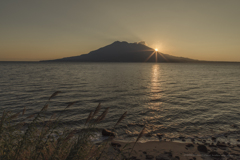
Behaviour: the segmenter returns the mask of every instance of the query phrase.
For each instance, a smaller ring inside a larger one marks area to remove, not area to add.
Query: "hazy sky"
[[[87,53],[114,42],[115,40],[132,42],[145,41],[151,48],[157,48],[161,52],[168,54],[202,60],[233,61],[240,61],[240,0],[136,0],[94,0],[67,0],[0,0],[0,61],[10,60],[16,60],[27,61],[53,59],[74,56]]]

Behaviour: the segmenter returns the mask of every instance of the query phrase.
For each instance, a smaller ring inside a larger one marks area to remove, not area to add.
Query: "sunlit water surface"
[[[55,91],[61,91],[63,92],[51,100],[47,115],[52,115],[53,113],[62,114],[61,127],[69,127],[73,129],[81,129],[89,113],[94,110],[100,101],[102,105],[102,110],[110,106],[109,111],[105,119],[97,126],[99,129],[104,128],[111,129],[123,113],[127,111],[127,116],[116,128],[118,139],[125,140],[134,140],[145,124],[147,126],[146,131],[153,136],[143,137],[143,140],[157,140],[157,133],[165,134],[163,139],[177,138],[181,136],[188,138],[193,137],[208,138],[212,136],[216,136],[220,139],[234,143],[236,139],[240,138],[240,63],[216,63],[184,64],[170,63],[166,64],[148,63],[0,63],[0,113],[4,110],[11,110],[15,112],[21,111],[23,107],[27,107],[26,116],[33,114],[41,109],[51,94]],[[61,111],[67,106],[67,102],[77,101],[76,103],[65,111]]]

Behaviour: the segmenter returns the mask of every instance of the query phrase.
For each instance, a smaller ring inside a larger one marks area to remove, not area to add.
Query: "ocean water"
[[[95,109],[100,101],[103,110],[110,107],[106,117],[97,127],[99,131],[103,128],[111,129],[123,113],[127,110],[127,116],[116,128],[117,138],[121,140],[134,140],[138,135],[145,124],[148,135],[142,139],[147,140],[157,140],[157,133],[164,134],[163,138],[168,140],[173,138],[176,139],[181,136],[188,138],[197,137],[207,139],[214,136],[223,141],[237,143],[235,139],[240,139],[240,63],[134,63],[0,63],[0,114],[5,110],[10,110],[14,112],[20,111],[26,106],[26,116],[33,114],[40,110],[46,102],[51,94],[56,91],[63,91],[50,101],[50,105],[47,112],[49,116],[54,113],[61,114],[61,127],[81,130],[89,113]],[[62,110],[68,105],[66,103],[76,101],[74,105],[64,111]]]

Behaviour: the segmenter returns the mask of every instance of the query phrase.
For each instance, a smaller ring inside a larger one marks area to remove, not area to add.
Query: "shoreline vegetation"
[[[187,159],[185,160],[217,159],[240,160],[240,145],[234,145],[227,143],[217,141],[213,136],[211,142],[204,140],[199,141],[194,139],[192,139],[190,143],[181,143],[161,140],[163,135],[159,134],[157,135],[160,141],[151,141],[143,143],[140,142],[141,137],[145,135],[145,125],[140,132],[135,142],[129,142],[117,141],[114,139],[115,135],[115,127],[123,121],[127,115],[125,111],[112,128],[108,130],[104,129],[103,128],[102,135],[108,137],[105,141],[98,143],[93,143],[92,138],[96,136],[95,134],[96,130],[95,128],[107,115],[109,107],[103,110],[101,108],[101,104],[99,103],[95,110],[91,111],[86,119],[84,126],[80,132],[75,131],[77,130],[62,129],[60,133],[58,129],[61,116],[55,114],[49,117],[46,113],[48,109],[50,100],[60,94],[60,91],[56,91],[51,95],[46,103],[38,113],[25,117],[26,108],[17,113],[12,113],[4,110],[0,119],[0,159],[3,160],[59,160],[111,160],[115,159],[124,160],[178,160]],[[64,111],[71,107],[76,102],[71,102],[62,110]],[[25,118],[20,121],[16,119],[21,116]],[[185,140],[183,136],[181,140]]]

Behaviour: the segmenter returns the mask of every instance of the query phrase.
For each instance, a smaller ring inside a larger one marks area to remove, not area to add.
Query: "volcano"
[[[60,59],[51,60],[43,61],[41,62],[200,62],[197,60],[182,57],[178,57],[170,55],[155,51],[155,50],[142,43],[129,43],[124,41],[120,42],[121,41],[116,41],[111,44],[98,49],[90,52],[88,54],[84,54],[77,56],[72,57],[68,57]]]

